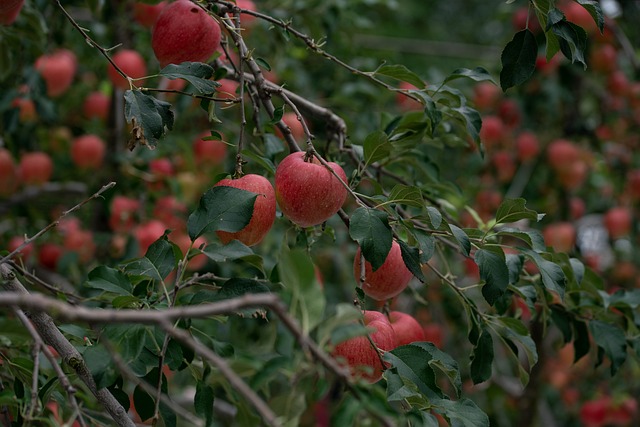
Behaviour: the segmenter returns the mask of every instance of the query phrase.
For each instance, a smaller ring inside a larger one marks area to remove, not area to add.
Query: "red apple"
[[[436,323],[428,323],[423,328],[423,332],[425,337],[424,341],[433,343],[436,347],[441,348],[443,347],[443,337],[444,335],[442,327]]]
[[[515,160],[511,152],[506,150],[501,150],[494,153],[491,159],[493,164],[495,168],[496,174],[499,182],[504,183],[509,182],[513,177],[516,171],[516,165]]]
[[[76,252],[78,255],[80,261],[84,263],[89,262],[93,258],[96,249],[96,245],[94,241],[94,237],[92,232],[88,230],[72,229],[65,233],[63,245],[66,250]]]
[[[24,236],[13,236],[9,241],[7,247],[8,251],[12,252],[25,242]],[[33,243],[30,243],[24,247],[16,256],[16,258],[21,259],[24,263],[29,259],[33,250]]]
[[[627,397],[620,401],[616,400],[612,401],[607,411],[607,423],[614,426],[618,426],[622,427],[631,426],[634,419],[638,412],[638,401],[632,397]]]
[[[305,152],[295,152],[284,158],[277,167],[275,177],[275,191],[278,204],[284,215],[293,222],[302,227],[308,227],[320,224],[326,221],[340,209],[347,197],[347,190],[339,180],[323,165],[314,157],[309,161],[305,161]],[[346,183],[347,179],[345,172],[338,164],[329,161],[328,166]]]
[[[398,107],[401,111],[411,111],[420,110],[425,107],[419,102],[407,96],[400,92],[396,92],[396,103]],[[405,90],[417,90],[418,88],[412,84],[403,81],[399,83],[399,88]]]
[[[484,81],[486,82],[481,82],[474,87],[473,102],[478,110],[483,111],[487,111],[491,109],[496,106],[497,102],[501,99],[502,95],[499,87],[492,83]]]
[[[557,6],[564,13],[567,20],[583,28],[589,33],[595,33],[599,31],[596,23],[586,8],[574,1],[569,1]]]
[[[38,253],[38,259],[41,265],[50,270],[55,271],[57,267],[57,263],[63,254],[63,249],[60,245],[53,243],[45,243],[40,246]]]
[[[112,230],[116,232],[129,232],[134,226],[136,221],[135,217],[137,212],[141,207],[141,204],[139,200],[118,195],[114,197],[111,203],[111,214],[109,220],[109,224]]]
[[[617,96],[621,97],[626,96],[629,92],[629,81],[627,77],[623,71],[619,70],[613,72],[608,76],[607,83],[607,87],[610,93]]]
[[[252,11],[257,11],[255,4],[252,0],[236,0],[236,5],[241,9]],[[244,13],[246,14],[241,14],[241,25],[244,27],[248,27],[252,26],[256,19],[256,17],[252,15]]]
[[[516,147],[518,158],[521,162],[528,162],[532,160],[536,157],[539,152],[539,143],[538,139],[534,133],[525,131],[519,134],[516,139]]]
[[[133,79],[139,79],[147,75],[147,69],[145,61],[141,54],[134,50],[128,49],[122,49],[115,53],[112,57],[113,62],[128,76]],[[113,65],[109,64],[107,69],[107,73],[109,78],[115,87],[126,90],[130,88],[129,82],[119,73]],[[144,84],[144,79],[140,80],[135,80],[133,84],[140,85]]]
[[[300,120],[298,120],[296,113],[292,112],[287,112],[283,114],[282,121],[290,128],[293,138],[297,141],[302,141],[306,140],[306,136],[304,130],[304,128]],[[276,133],[280,138],[284,138],[280,130],[281,129],[276,128]]]
[[[500,103],[498,109],[498,114],[502,121],[505,126],[510,129],[514,129],[520,125],[522,120],[522,113],[519,104],[513,99],[503,99]]]
[[[185,204],[178,200],[175,196],[170,195],[159,198],[155,203],[153,210],[153,217],[163,222],[167,228],[174,230],[180,230],[185,229],[187,213],[187,208]]]
[[[39,185],[49,181],[53,173],[53,162],[50,156],[43,152],[29,152],[23,154],[20,160],[18,174],[22,182],[29,185]]]
[[[166,1],[162,1],[156,4],[149,4],[142,2],[137,2],[134,4],[134,8],[133,12],[134,20],[144,27],[147,28],[152,28],[167,3]]]
[[[608,397],[604,397],[598,399],[585,402],[580,409],[580,419],[584,427],[599,427],[604,426],[606,421],[607,409],[610,403]]]
[[[102,92],[97,91],[89,94],[85,99],[83,105],[83,112],[86,117],[90,119],[97,118],[104,121],[106,120],[108,116],[111,103],[110,97]]]
[[[505,136],[506,132],[505,126],[501,118],[494,116],[485,116],[482,120],[482,126],[480,132],[480,138],[487,148],[497,146],[501,144]]]
[[[630,233],[632,224],[632,212],[627,208],[622,206],[618,206],[610,209],[606,212],[603,219],[604,225],[608,232],[611,239],[617,239],[626,236]]]
[[[193,142],[193,146],[194,158],[197,164],[202,165],[209,165],[214,166],[221,165],[225,161],[227,150],[227,144],[219,140],[207,139],[203,139],[203,138],[212,136],[208,130],[198,135]]]
[[[24,0],[3,0],[0,4],[0,25],[11,25],[17,18],[22,7],[23,8]]]
[[[363,292],[372,298],[379,301],[390,299],[401,293],[407,286],[413,275],[407,268],[402,258],[399,244],[393,240],[391,249],[384,262],[377,270],[373,271],[371,264],[365,260],[365,281],[362,285]],[[361,251],[358,247],[354,260],[354,275],[356,282],[360,283],[361,273]]]
[[[188,0],[178,0],[165,7],[154,25],[152,35],[152,48],[162,68],[172,63],[179,64],[186,61],[197,62],[206,62],[214,53],[220,44],[221,32],[219,23],[202,8]]]
[[[37,113],[35,108],[35,104],[32,99],[21,96],[19,96],[12,101],[11,106],[13,108],[18,108],[19,112],[19,118],[21,122],[30,122],[35,120],[37,116]]]
[[[272,185],[265,177],[253,174],[249,174],[237,179],[224,179],[218,182],[215,186],[226,186],[241,189],[258,194],[254,204],[253,214],[250,221],[242,230],[235,232],[218,231],[216,232],[221,241],[226,244],[235,239],[240,241],[249,247],[260,243],[274,223],[276,210],[276,196]]]
[[[133,234],[138,242],[140,251],[139,252],[140,256],[143,256],[151,245],[162,236],[167,228],[165,224],[162,221],[154,219],[141,224],[133,230]]]
[[[35,65],[36,70],[40,73],[46,84],[48,97],[56,97],[62,95],[70,86],[73,80],[77,67],[77,61],[74,53],[66,49],[60,49],[50,54],[46,54],[41,56],[36,60]]]
[[[425,337],[423,328],[415,318],[408,314],[398,311],[391,311],[389,314],[390,322],[396,335],[397,345],[399,346],[409,344],[413,342],[425,341]]]
[[[15,190],[19,182],[16,166],[11,152],[4,148],[0,148],[0,195],[6,196],[12,194]]]
[[[216,89],[216,97],[222,99],[227,99],[231,100],[235,99],[239,96],[237,92],[238,90],[239,84],[237,81],[229,79],[221,79],[217,82],[221,84]]]
[[[71,148],[71,153],[72,159],[75,165],[82,169],[90,169],[95,170],[101,167],[105,154],[106,146],[103,140],[96,135],[88,134],[76,138],[73,142]]]
[[[617,52],[613,45],[609,44],[602,44],[594,47],[589,56],[589,64],[593,69],[595,71],[604,74],[610,74],[618,68],[617,63]]]
[[[378,353],[366,336],[357,336],[349,339],[336,345],[332,354],[337,359],[346,363],[350,368],[353,376],[357,378],[361,378],[373,383],[379,380],[382,375],[383,367]],[[376,347],[383,351],[390,351],[396,347],[396,335],[392,326],[387,319],[382,313],[373,311],[364,311],[364,325],[375,330],[369,334]]]
[[[569,252],[574,248],[576,237],[576,231],[574,225],[569,222],[558,222],[547,225],[543,230],[543,236],[546,244],[554,248],[555,252]]]
[[[573,163],[577,162],[580,158],[580,149],[573,143],[567,140],[561,139],[552,141],[547,148],[547,158],[551,167],[557,171],[558,170],[570,168]]]

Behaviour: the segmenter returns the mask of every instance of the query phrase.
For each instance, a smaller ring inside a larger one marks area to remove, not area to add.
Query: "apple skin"
[[[576,240],[576,231],[574,225],[569,222],[558,222],[547,225],[543,230],[543,236],[546,244],[554,248],[555,252],[570,252],[574,247]]]
[[[253,214],[250,221],[242,230],[236,232],[216,231],[217,234],[222,243],[226,244],[234,240],[238,240],[248,246],[252,246],[261,242],[271,228],[275,220],[276,208],[276,198],[274,189],[270,182],[263,176],[253,174],[249,174],[237,179],[224,179],[218,182],[215,186],[223,186],[232,187],[252,192],[258,194],[254,204]]]
[[[255,12],[257,10],[255,4],[252,0],[236,0],[236,4],[239,8]],[[256,19],[256,17],[252,15],[246,14],[241,14],[241,24],[246,27],[249,27],[253,25]]]
[[[516,139],[516,146],[518,159],[522,162],[528,162],[534,159],[538,154],[540,150],[540,146],[539,141],[536,135],[531,132],[526,131],[519,134]]]
[[[425,336],[423,327],[418,322],[415,318],[408,314],[398,311],[390,311],[389,316],[390,322],[395,332],[396,336],[397,346],[401,346],[415,342],[425,341]]]
[[[143,27],[151,29],[156,22],[159,16],[167,4],[167,1],[162,1],[154,5],[152,4],[147,4],[143,2],[136,2],[133,7],[134,7],[133,12],[134,20],[139,23]]]
[[[53,162],[51,158],[47,153],[41,152],[29,152],[22,155],[18,169],[18,174],[22,182],[29,185],[40,185],[49,181],[53,173]]]
[[[304,162],[305,152],[295,152],[285,157],[277,167],[275,175],[275,190],[277,202],[285,216],[301,227],[310,227],[323,223],[338,211],[346,200],[347,190],[337,178],[314,157],[311,162]],[[347,177],[342,167],[335,163],[328,162],[329,167],[346,183]]]
[[[210,140],[201,139],[212,135],[208,130],[198,135],[193,142],[193,148],[194,158],[197,164],[202,165],[208,165],[217,166],[223,164],[226,157],[227,146],[224,142],[217,140]]]
[[[336,345],[332,355],[340,361],[346,362],[355,378],[361,378],[371,383],[377,382],[381,378],[383,369],[378,353],[366,336],[359,336],[351,338]],[[388,320],[382,313],[374,311],[364,311],[364,325],[376,330],[369,334],[372,341],[381,351],[389,351],[394,349],[397,345],[396,334],[391,324]]]
[[[306,138],[303,125],[294,112],[287,112],[283,114],[282,120],[290,129],[292,135],[295,140],[299,142],[305,140]],[[275,130],[276,134],[279,138],[284,139],[283,135],[279,128],[276,127]]]
[[[366,295],[376,300],[381,301],[395,297],[405,289],[413,275],[406,267],[402,258],[399,244],[393,240],[392,246],[383,264],[376,271],[372,271],[372,265],[367,261],[365,261],[365,283],[362,284],[362,288]],[[354,260],[354,276],[357,282],[360,283],[361,262],[361,251],[358,247]]]
[[[584,427],[597,427],[604,426],[607,418],[607,409],[610,404],[609,398],[605,396],[600,398],[583,403],[580,409],[580,418]]]
[[[480,138],[487,148],[493,147],[501,145],[505,136],[507,131],[503,120],[497,116],[485,116],[482,120],[482,126],[480,132]]]
[[[83,112],[86,117],[90,119],[97,118],[104,121],[107,119],[110,110],[111,100],[109,96],[101,92],[97,91],[89,94],[85,99],[83,105]]]
[[[408,97],[400,92],[396,92],[396,104],[400,110],[405,112],[410,111],[416,111],[420,110],[424,108],[423,104],[413,99]],[[399,89],[406,90],[418,90],[419,88],[412,84],[402,81],[399,85]]]
[[[152,48],[162,68],[170,64],[179,64],[186,61],[197,62],[205,62],[210,58],[220,45],[221,31],[218,22],[204,10],[188,0],[179,0],[166,6],[158,18],[153,28],[152,35]]]
[[[167,227],[162,221],[153,219],[141,224],[134,230],[133,234],[138,242],[140,251],[139,252],[140,256],[144,256],[150,246],[163,235]]]
[[[0,4],[0,24],[7,26],[13,24],[17,18],[24,4],[24,0],[3,0]]]
[[[12,194],[16,188],[19,181],[18,179],[16,166],[12,155],[10,151],[4,148],[0,148],[0,195],[5,196]]]
[[[42,55],[35,61],[35,69],[40,73],[46,84],[48,97],[57,97],[66,92],[71,85],[77,68],[77,61],[74,53],[66,49],[61,49],[49,54]]]
[[[59,245],[54,243],[44,243],[39,247],[38,252],[38,259],[40,264],[49,270],[56,271],[58,262],[65,250]]]
[[[138,79],[147,75],[147,69],[145,61],[141,54],[134,50],[128,49],[122,49],[115,53],[112,58],[113,62],[127,75],[131,78]],[[109,64],[107,69],[107,73],[109,78],[115,87],[125,90],[130,89],[129,82],[122,76],[118,72],[113,65]],[[139,85],[143,84],[145,80],[136,80],[135,83]]]
[[[109,227],[115,232],[119,232],[126,233],[133,229],[136,223],[136,212],[140,210],[141,206],[140,201],[129,197],[118,195],[113,198],[111,204],[111,213],[109,219]]]
[[[103,140],[96,135],[88,134],[76,138],[73,142],[71,148],[71,156],[75,165],[82,169],[97,170],[102,164],[105,156],[106,146]]]
[[[76,252],[80,261],[86,263],[92,260],[96,250],[96,246],[93,233],[88,230],[84,230],[77,228],[73,228],[65,232],[63,246],[66,251]]]
[[[605,227],[609,234],[610,238],[614,240],[625,236],[630,233],[632,224],[632,214],[628,208],[621,206],[610,208],[605,214],[603,220]]]

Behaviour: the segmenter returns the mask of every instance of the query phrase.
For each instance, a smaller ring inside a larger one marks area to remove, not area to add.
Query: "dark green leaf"
[[[544,238],[539,230],[522,230],[515,228],[508,227],[500,228],[500,229],[497,235],[502,236],[508,236],[517,238],[527,243],[533,250],[537,252],[541,252],[545,250],[546,246],[545,245]]]
[[[496,224],[509,223],[524,219],[528,219],[534,221],[538,221],[538,214],[534,211],[526,208],[526,200],[522,198],[518,198],[516,199],[505,199],[498,208],[496,215]]]
[[[447,400],[443,399],[436,403],[435,406],[441,408],[436,410],[449,420],[451,427],[489,427],[490,425],[489,418],[474,402],[466,398],[458,400]]]
[[[225,245],[220,244],[215,242],[208,244],[203,252],[205,255],[214,261],[221,263],[255,255],[252,249],[241,242],[237,240],[233,240]]]
[[[516,254],[505,254],[506,260],[506,264],[508,269],[509,277],[509,284],[516,284],[519,280],[520,274],[521,274],[524,262],[524,257],[520,255]]]
[[[174,114],[171,108],[171,104],[167,102],[159,100],[152,96],[144,94],[139,90],[127,90],[124,95],[125,103],[125,117],[128,123],[132,124],[132,139],[128,146],[132,149],[138,143],[154,148],[167,129],[171,130],[174,122]]]
[[[481,116],[478,111],[472,108],[465,105],[454,108],[451,110],[455,117],[462,121],[469,136],[478,144],[480,143],[480,132],[482,125],[482,120]]]
[[[422,272],[420,262],[420,256],[418,248],[413,248],[403,241],[399,240],[398,242],[401,250],[401,255],[405,265],[413,275],[423,282],[426,280]]]
[[[509,283],[509,272],[503,250],[499,246],[488,245],[476,251],[474,257],[475,262],[479,266],[481,279],[485,281],[485,285],[482,288],[482,293],[485,299],[490,305],[494,305],[497,300],[503,295],[507,288]]]
[[[272,69],[270,65],[265,59],[260,57],[256,57],[255,60],[258,65],[262,68],[268,71],[271,71]]]
[[[505,91],[509,88],[523,83],[529,79],[535,70],[535,64],[537,56],[537,45],[534,34],[529,29],[524,29],[514,35],[513,39],[507,44],[501,55],[502,66],[502,70],[500,74],[500,82],[501,88]]]
[[[474,384],[478,384],[487,380],[491,377],[492,371],[492,365],[494,357],[493,339],[489,332],[485,330],[483,330],[479,337],[476,345],[473,350],[471,357],[471,363],[470,370],[471,378]]]
[[[219,230],[230,232],[237,232],[244,228],[249,222],[253,214],[253,207],[257,196],[255,193],[227,186],[217,186],[208,190],[202,197],[196,210],[189,216],[187,224],[189,235],[192,241],[193,241],[206,232]]]
[[[564,295],[567,279],[561,267],[556,263],[546,260],[538,253],[527,249],[521,249],[521,252],[531,258],[537,266],[540,272],[543,284],[547,289],[558,293],[561,299],[564,299]]]
[[[585,30],[573,23],[564,20],[554,24],[551,28],[551,30],[556,37],[558,37],[561,51],[573,63],[580,62],[586,70],[586,64],[584,56],[587,44],[588,36]]]
[[[177,79],[184,79],[193,85],[196,90],[202,94],[211,94],[215,92],[220,83],[213,80],[209,80],[213,75],[214,71],[212,67],[204,63],[194,62],[184,62],[180,64],[170,64],[160,71],[160,75],[164,76],[172,80]]]
[[[392,150],[392,146],[389,141],[387,134],[381,131],[375,131],[366,137],[363,143],[364,156],[365,164],[369,165],[375,162],[388,158]]]
[[[577,0],[577,2],[583,6],[590,14],[594,20],[597,26],[601,33],[604,31],[604,16],[599,1],[595,0]]]
[[[443,84],[445,84],[453,80],[460,78],[467,78],[478,82],[483,81],[493,81],[493,79],[487,70],[482,67],[477,67],[473,69],[463,68],[457,69],[450,74],[444,81]]]
[[[419,188],[413,186],[409,186],[398,184],[393,187],[388,197],[387,203],[393,203],[421,208],[425,205],[422,198],[422,194]]]
[[[82,354],[88,368],[96,383],[99,388],[110,386],[115,380],[117,376],[109,351],[102,345],[98,344],[93,345],[85,348]]]
[[[163,280],[177,267],[178,259],[176,255],[176,248],[172,243],[168,241],[165,234],[151,245],[143,258],[136,259],[125,265],[125,270],[127,274],[149,277],[155,280]]]
[[[452,233],[460,245],[463,250],[463,253],[468,256],[470,252],[471,248],[471,244],[469,238],[465,232],[461,229],[455,225],[449,224],[450,229]]]
[[[131,296],[132,286],[127,277],[121,271],[105,266],[99,266],[92,270],[88,275],[88,280],[86,284],[90,287],[125,296]]]
[[[133,397],[133,403],[136,411],[140,417],[141,421],[145,421],[153,416],[155,411],[155,406],[153,398],[147,393],[139,386],[136,386],[134,390]]]
[[[572,324],[575,338],[573,343],[574,347],[574,362],[576,362],[589,353],[590,345],[590,338],[588,329],[586,323],[582,321],[573,320]]]
[[[387,257],[392,245],[392,232],[388,222],[388,217],[386,213],[379,210],[362,207],[356,210],[350,219],[349,232],[351,238],[358,242],[365,260],[371,263],[373,271],[377,270],[383,264]]]
[[[271,291],[265,284],[252,279],[242,278],[231,278],[224,283],[219,291],[216,295],[215,300],[232,299],[247,294],[267,293]]]
[[[611,363],[610,367],[611,375],[614,375],[625,361],[627,356],[627,347],[626,338],[623,330],[615,325],[598,320],[591,320],[589,323],[589,329],[598,348],[598,365],[602,363],[603,353],[609,358]]]
[[[422,79],[416,74],[407,68],[403,65],[384,65],[375,70],[374,75],[382,75],[390,77],[398,80],[407,82],[415,86],[419,89],[423,89],[425,85]]]
[[[433,255],[435,251],[435,238],[431,235],[419,230],[414,230],[412,234],[415,238],[418,243],[420,250],[420,263],[425,263],[429,261]]]
[[[197,415],[205,421],[205,426],[208,427],[212,425],[213,419],[214,392],[212,387],[199,380],[196,385],[196,390],[194,398],[194,407]]]
[[[442,222],[442,214],[434,207],[431,206],[427,207],[427,212],[432,225],[434,229],[438,229],[440,226]]]
[[[398,373],[396,367],[385,370],[384,375],[387,385],[387,400],[390,402],[402,402],[409,398],[422,396],[416,385],[409,380],[404,380]]]
[[[575,258],[570,258],[570,264],[572,268],[577,284],[580,285],[584,277],[585,273],[585,267],[584,265],[579,259]]]
[[[443,397],[443,393],[437,383],[437,379],[436,374],[429,362],[433,359],[433,355],[429,351],[422,347],[411,344],[398,347],[391,351],[384,354],[384,359],[392,364],[390,365],[395,367],[400,375],[410,380],[417,385],[420,391],[429,398]]]

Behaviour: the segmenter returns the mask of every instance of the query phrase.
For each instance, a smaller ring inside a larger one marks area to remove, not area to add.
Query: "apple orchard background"
[[[276,425],[631,426],[640,424],[640,311],[639,269],[640,149],[640,5],[632,1],[406,1],[354,0],[237,2],[241,15],[230,1],[199,2],[222,26],[222,48],[202,64],[160,66],[152,47],[153,12],[135,1],[26,1],[13,23],[8,17],[14,1],[0,5],[0,273],[0,425]],[[317,225],[302,228],[291,221],[280,201],[274,224],[258,244],[228,240],[215,231],[237,232],[260,210],[251,193],[214,184],[241,173],[261,175],[274,184],[277,167],[290,152],[301,150],[342,166],[345,183],[309,199],[336,200],[348,193],[340,211]],[[397,263],[386,272],[399,295],[373,300],[360,260],[380,266],[395,253]],[[142,79],[128,81],[109,65],[108,55],[129,77]],[[417,322],[400,323],[397,312],[411,315]],[[158,44],[179,44],[179,38],[167,36]],[[345,361],[370,365],[359,369],[345,367]],[[400,344],[403,333],[415,337]]]

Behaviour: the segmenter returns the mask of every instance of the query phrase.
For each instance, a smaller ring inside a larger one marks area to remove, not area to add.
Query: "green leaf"
[[[418,248],[413,248],[403,241],[399,240],[398,243],[400,247],[401,251],[401,255],[405,265],[413,275],[423,282],[426,280],[422,272],[420,262],[420,256]]]
[[[194,212],[188,217],[187,225],[190,238],[193,241],[206,232],[219,230],[230,232],[236,232],[242,230],[250,221],[253,214],[253,208],[257,195],[255,193],[227,186],[217,186],[208,190],[201,198],[198,206]]]
[[[258,65],[262,68],[268,71],[271,71],[272,69],[270,65],[265,59],[260,57],[256,57],[255,60]]]
[[[581,358],[589,353],[590,347],[590,338],[589,333],[586,322],[576,320],[574,319],[572,323],[575,338],[573,343],[574,347],[574,363],[581,359]]]
[[[537,56],[537,45],[534,34],[529,29],[524,29],[514,35],[513,39],[507,44],[501,55],[502,67],[500,75],[500,84],[503,91],[505,91],[509,88],[523,83],[529,79],[535,70],[535,64]]]
[[[573,63],[578,62],[582,64],[585,69],[587,67],[584,56],[587,44],[588,36],[585,30],[573,23],[564,20],[552,25],[551,30],[554,35],[558,37],[560,45],[560,49],[565,56]]]
[[[561,299],[564,299],[564,293],[567,281],[567,279],[561,267],[556,263],[546,260],[539,253],[526,249],[521,249],[521,252],[531,258],[539,269],[543,284],[547,289],[558,293]]]
[[[456,401],[443,399],[436,403],[435,406],[441,408],[436,410],[449,420],[451,427],[489,427],[490,425],[489,418],[472,400],[465,398]]]
[[[570,258],[570,264],[572,268],[575,278],[577,284],[580,285],[584,277],[585,273],[585,267],[584,265],[579,259],[575,258]]]
[[[487,330],[483,329],[473,350],[471,357],[470,375],[474,384],[478,384],[490,379],[492,372],[492,365],[494,357],[493,340],[492,336]]]
[[[179,248],[167,240],[166,234],[151,245],[147,251],[144,257],[137,259],[125,264],[125,270],[127,274],[149,277],[155,280],[164,280],[177,266],[179,258],[176,253]]]
[[[422,395],[415,384],[399,375],[396,367],[385,370],[384,375],[387,385],[387,401],[392,402],[402,402],[410,398],[423,396]]]
[[[478,145],[480,142],[480,132],[482,125],[482,119],[480,113],[476,110],[472,108],[465,105],[451,109],[451,111],[457,118],[461,120],[464,125],[467,132]]]
[[[113,365],[110,353],[103,345],[95,344],[84,348],[82,352],[82,355],[86,363],[86,365],[94,379],[98,388],[106,387],[112,384],[118,376]]]
[[[205,426],[211,426],[213,423],[214,390],[210,385],[206,384],[202,381],[198,381],[196,385],[196,390],[194,398],[194,406],[196,413],[200,418],[205,420]]]
[[[496,330],[501,336],[510,341],[515,341],[520,343],[527,356],[530,370],[538,361],[538,355],[536,345],[531,337],[527,328],[520,320],[512,317],[502,317],[498,318],[503,327],[497,327]]]
[[[392,232],[388,222],[388,215],[384,212],[374,209],[362,207],[356,210],[350,219],[349,230],[350,237],[358,243],[364,256],[365,260],[371,263],[373,271],[377,270],[383,264],[387,257],[392,245]]]
[[[520,275],[524,264],[524,256],[517,254],[505,254],[506,262],[509,274],[509,284],[516,284],[519,280]]]
[[[179,79],[183,79],[191,83],[198,92],[202,94],[211,94],[215,92],[216,88],[220,86],[219,82],[213,80],[209,80],[213,75],[214,71],[212,67],[205,63],[193,62],[184,62],[180,64],[170,64],[161,70],[159,74],[172,80]]]
[[[460,228],[453,224],[449,224],[450,229],[452,233],[460,245],[462,249],[464,254],[468,256],[470,252],[471,248],[471,244],[469,238],[465,232]]]
[[[432,206],[428,206],[430,207],[427,207],[427,212],[432,225],[434,229],[438,229],[442,223],[442,215],[438,210],[438,209]]]
[[[376,75],[382,75],[386,76],[402,81],[407,82],[415,86],[419,89],[423,89],[425,85],[423,80],[416,74],[403,65],[383,65],[376,70],[373,74]]]
[[[477,67],[473,69],[463,68],[454,70],[449,76],[447,76],[443,82],[443,85],[453,80],[461,78],[467,78],[478,82],[483,81],[489,81],[493,82],[493,79],[489,73],[485,68],[481,67]]]
[[[597,26],[602,34],[604,30],[605,19],[604,21],[604,15],[599,2],[596,0],[575,0],[580,4],[588,11],[594,20]]]
[[[133,403],[136,411],[140,417],[141,421],[145,421],[153,416],[155,411],[155,406],[153,398],[147,393],[139,386],[136,386],[134,390],[133,397]]]
[[[231,278],[224,283],[217,294],[215,296],[214,301],[218,301],[227,299],[231,299],[248,294],[270,293],[270,289],[265,284],[252,279],[242,278]]]
[[[225,245],[215,242],[207,245],[204,250],[203,253],[212,260],[216,262],[221,263],[255,255],[252,249],[241,242],[237,240],[233,240]]]
[[[388,139],[388,135],[381,131],[375,131],[367,136],[364,141],[363,145],[365,164],[368,165],[381,160],[388,158],[392,150],[392,146]]]
[[[398,184],[393,187],[388,197],[386,204],[393,203],[421,208],[424,206],[424,202],[422,198],[422,194],[420,189],[414,186],[410,186]]]
[[[167,102],[159,100],[152,96],[144,94],[139,90],[127,90],[124,95],[125,103],[125,117],[128,123],[132,124],[132,139],[129,144],[129,148],[133,149],[137,143],[153,148],[157,145],[159,139],[163,137],[167,129],[172,130],[174,121],[174,114],[171,108],[171,104]]]
[[[508,227],[504,227],[496,234],[499,236],[508,236],[517,238],[527,243],[530,247],[532,249],[537,252],[543,252],[546,248],[543,236],[539,230],[522,230],[515,228]]]
[[[487,245],[475,251],[474,259],[480,270],[480,278],[485,281],[482,291],[483,296],[488,303],[493,306],[498,299],[503,295],[507,288],[509,283],[509,271],[506,262],[505,255],[501,247],[492,245]]]
[[[505,199],[498,208],[496,215],[496,224],[511,223],[524,219],[528,219],[534,221],[538,221],[538,213],[530,209],[526,208],[526,200],[522,198],[517,198],[515,199]]]
[[[429,261],[435,252],[435,238],[431,235],[424,232],[420,230],[413,230],[412,234],[416,240],[420,248],[420,263],[425,263]]]
[[[89,287],[124,296],[131,296],[132,286],[126,275],[119,270],[105,266],[99,266],[92,270],[88,275],[88,280],[86,283]]]
[[[627,355],[627,345],[625,335],[622,329],[614,325],[598,320],[591,320],[588,325],[594,340],[598,347],[598,358],[597,365],[601,364],[603,360],[603,352],[611,361],[610,370],[612,377],[616,373],[621,365],[625,362]]]

